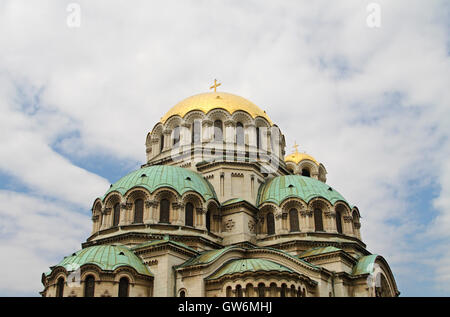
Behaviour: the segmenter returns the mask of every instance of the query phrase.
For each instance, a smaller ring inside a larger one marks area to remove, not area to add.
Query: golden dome
[[[272,125],[273,123],[265,112],[257,106],[245,98],[233,94],[222,92],[209,92],[192,96],[185,99],[177,104],[172,108],[161,118],[161,122],[164,123],[171,117],[177,115],[183,117],[192,110],[199,110],[206,114],[213,109],[220,108],[225,110],[232,114],[238,110],[245,111],[254,118],[259,117],[263,117]]]
[[[301,153],[296,151],[296,152],[285,157],[285,162],[292,162],[296,164],[304,160],[308,160],[312,161],[318,165],[319,165],[319,163],[316,159],[309,155],[305,153]]]

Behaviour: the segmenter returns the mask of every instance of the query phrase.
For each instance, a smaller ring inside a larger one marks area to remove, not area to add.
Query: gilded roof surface
[[[149,270],[135,254],[126,247],[124,246],[101,245],[99,246],[92,246],[81,250],[75,253],[71,256],[66,257],[58,264],[54,267],[64,267],[68,272],[75,270],[85,264],[94,264],[104,271],[113,271],[119,267],[126,266],[134,268],[139,274],[150,276],[153,276]]]
[[[374,266],[376,259],[379,256],[376,254],[371,254],[373,255],[364,256],[359,259],[357,264],[354,267],[352,271],[352,275],[359,275],[363,274],[372,273],[374,270]]]
[[[261,185],[258,195],[257,204],[259,206],[266,202],[271,202],[279,205],[286,199],[292,197],[300,198],[307,203],[312,199],[317,197],[321,197],[327,200],[332,204],[338,201],[343,201],[348,204],[344,197],[330,186],[322,182],[312,178],[298,175],[288,175],[284,176],[278,176]]]
[[[285,157],[285,162],[293,162],[296,164],[304,160],[308,160],[312,161],[316,164],[319,165],[319,163],[315,158],[310,155],[305,153],[295,152]]]
[[[259,117],[265,118],[271,125],[273,124],[268,115],[260,108],[245,98],[233,94],[222,92],[209,92],[192,96],[185,99],[173,107],[161,118],[161,122],[164,123],[171,117],[177,115],[183,118],[188,112],[195,110],[199,110],[206,114],[213,109],[220,108],[225,110],[232,114],[238,110],[245,111],[254,118]]]
[[[233,260],[227,263],[222,266],[214,273],[207,278],[207,280],[214,280],[226,275],[231,275],[237,273],[266,271],[267,272],[286,272],[293,273],[294,271],[282,265],[272,261],[263,259],[239,259],[237,260]]]
[[[130,173],[112,185],[103,197],[103,200],[111,191],[119,191],[122,195],[132,188],[137,187],[142,187],[152,192],[161,187],[168,187],[173,189],[181,195],[189,191],[194,191],[200,194],[206,201],[212,198],[217,198],[213,186],[199,174],[193,171],[183,168],[175,166],[170,166],[154,165],[156,166],[145,167]]]

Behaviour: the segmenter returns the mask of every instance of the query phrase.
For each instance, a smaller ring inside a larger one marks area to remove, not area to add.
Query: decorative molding
[[[159,203],[155,200],[146,200],[145,203],[145,207],[149,208],[150,207],[156,207],[158,204]]]
[[[251,233],[255,233],[255,222],[253,220],[249,220],[248,225],[249,230]]]
[[[202,215],[207,213],[207,209],[203,208],[196,208],[196,210],[197,212],[202,214]]]
[[[172,208],[175,209],[183,209],[184,205],[182,203],[178,202],[173,202],[172,204]]]
[[[230,219],[226,221],[223,226],[223,231],[226,232],[230,232],[234,229],[235,225],[235,221],[232,219]]]
[[[344,222],[351,223],[353,221],[353,217],[349,216],[343,216],[343,218]]]

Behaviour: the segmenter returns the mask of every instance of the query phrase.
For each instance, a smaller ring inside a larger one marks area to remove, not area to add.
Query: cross
[[[217,82],[216,78],[214,81],[214,85],[210,87],[210,89],[214,89],[214,92],[216,92],[217,87],[221,86],[221,83],[217,83]]]
[[[298,149],[299,145],[295,142],[294,146],[293,146],[295,149],[295,153],[298,153]]]

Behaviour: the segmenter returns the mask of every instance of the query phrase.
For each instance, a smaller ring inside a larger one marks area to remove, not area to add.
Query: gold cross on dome
[[[293,146],[295,149],[295,153],[298,153],[298,149],[299,145],[295,142],[294,146]]]
[[[217,81],[218,80],[214,79],[214,85],[210,87],[210,89],[214,89],[214,92],[216,92],[217,87],[221,86],[221,83],[217,83]]]

